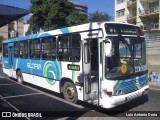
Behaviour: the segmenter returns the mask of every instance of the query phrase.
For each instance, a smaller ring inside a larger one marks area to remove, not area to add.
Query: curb
[[[148,84],[150,87],[156,88],[160,88],[160,82],[155,82],[149,81]]]

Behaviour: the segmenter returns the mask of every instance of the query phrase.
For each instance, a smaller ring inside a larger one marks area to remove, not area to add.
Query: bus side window
[[[21,41],[20,44],[20,53],[19,51],[20,55],[19,54],[20,58],[28,58],[28,41]]]
[[[40,59],[40,47],[41,49],[40,39],[33,39],[35,40],[31,40],[30,43],[30,58],[36,59]]]
[[[69,61],[76,62],[80,61],[80,43],[81,39],[80,34],[69,34],[71,35],[66,35],[58,37],[58,59],[62,61]]]
[[[19,56],[19,44],[20,43],[16,42],[14,44],[14,58],[18,58]]]
[[[44,37],[46,38],[42,38],[41,42],[42,52],[42,59],[47,60],[56,59],[56,38],[54,37]]]
[[[8,57],[8,44],[3,44],[3,57]]]

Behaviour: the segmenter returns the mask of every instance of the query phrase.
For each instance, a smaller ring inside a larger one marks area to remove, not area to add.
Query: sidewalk
[[[148,84],[151,88],[160,88],[160,82],[155,82],[149,81]]]

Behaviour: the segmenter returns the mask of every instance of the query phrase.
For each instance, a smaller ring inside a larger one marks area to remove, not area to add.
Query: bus
[[[26,36],[4,40],[2,41],[3,49],[3,59],[2,57],[3,72],[13,78],[17,79],[17,82],[21,83],[25,82],[62,94],[65,100],[66,100],[75,104],[78,100],[87,102],[105,108],[112,108],[130,101],[136,98],[146,95],[149,91],[148,80],[148,70],[146,64],[146,56],[145,37],[139,26],[125,23],[109,22],[94,22],[75,26],[63,28]]]

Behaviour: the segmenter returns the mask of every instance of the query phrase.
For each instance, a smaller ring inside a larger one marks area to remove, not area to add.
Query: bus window
[[[35,40],[31,40],[30,43],[30,58],[36,59],[40,59],[40,47],[41,49],[40,44],[40,40],[38,39],[33,39]]]
[[[21,42],[20,43],[20,58],[28,58],[28,41],[23,41]]]
[[[59,39],[59,44],[58,42],[59,47],[58,52],[58,59],[64,61],[80,61],[80,41],[81,37],[80,39],[80,34],[74,34],[70,35],[61,36],[57,39]]]
[[[85,60],[85,64],[88,64],[90,61],[90,51],[89,44],[87,43],[85,43],[84,46],[85,58],[84,56]]]
[[[8,44],[4,44],[3,47],[3,57],[8,57]]]
[[[18,58],[19,56],[19,44],[20,43],[16,42],[14,44],[14,58]]]
[[[56,38],[54,37],[49,37],[45,38],[42,38],[41,42],[42,50],[42,59],[48,60],[52,59],[56,59]]]

